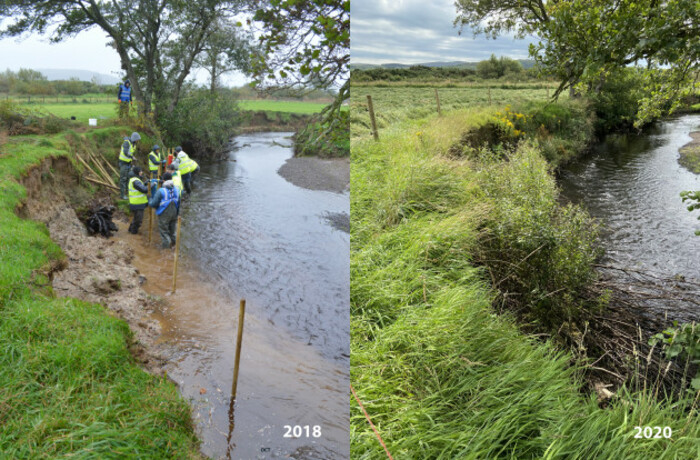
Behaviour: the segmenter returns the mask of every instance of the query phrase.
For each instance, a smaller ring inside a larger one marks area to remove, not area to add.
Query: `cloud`
[[[456,14],[453,0],[436,0],[430,4],[419,0],[351,0],[351,62],[375,64],[394,62],[409,64],[432,61],[476,61],[486,59],[492,54],[519,59],[528,58],[528,45],[533,40],[517,40],[507,37],[503,37],[496,40],[487,40],[484,36],[473,37],[471,31],[465,30],[459,35],[459,29],[452,24]]]

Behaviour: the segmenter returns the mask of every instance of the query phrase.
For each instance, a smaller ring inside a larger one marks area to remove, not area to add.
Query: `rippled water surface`
[[[176,294],[169,294],[173,255],[160,253],[154,244],[136,250],[136,265],[147,277],[146,290],[168,300],[156,315],[164,326],[162,344],[171,363],[167,372],[180,386],[181,392],[192,401],[204,453],[215,458],[253,459],[258,458],[337,459],[349,457],[349,235],[330,226],[328,215],[349,212],[349,194],[307,190],[293,185],[277,174],[277,169],[292,155],[289,138],[279,132],[239,136],[228,160],[202,165],[196,189],[182,213],[181,265]],[[247,299],[238,395],[233,408],[230,399],[239,298]],[[285,438],[285,425],[321,426],[321,437]]]
[[[647,133],[639,135],[611,135],[588,157],[563,170],[560,181],[565,198],[582,205],[603,224],[602,240],[609,262],[618,266],[639,268],[670,277],[679,275],[700,280],[700,237],[694,236],[694,231],[700,227],[696,212],[689,213],[678,194],[684,190],[700,190],[700,178],[678,164],[679,148],[691,141],[689,133],[700,129],[700,115],[691,115],[663,122]]]

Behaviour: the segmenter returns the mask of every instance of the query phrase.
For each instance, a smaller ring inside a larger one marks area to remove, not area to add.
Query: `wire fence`
[[[30,105],[33,104],[88,104],[93,103],[97,104],[112,103],[116,103],[116,97],[100,96],[99,97],[93,96],[55,96],[33,95],[12,95],[7,94],[0,96],[0,100],[5,100],[12,101],[13,103]]]

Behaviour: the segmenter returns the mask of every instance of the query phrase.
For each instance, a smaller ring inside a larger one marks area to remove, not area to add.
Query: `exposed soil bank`
[[[134,334],[132,351],[149,372],[162,375],[163,358],[155,348],[155,341],[160,333],[160,324],[149,316],[154,307],[154,301],[139,287],[145,280],[132,265],[133,252],[126,243],[99,237],[90,237],[72,206],[88,200],[88,194],[77,184],[71,163],[65,158],[50,158],[30,170],[20,183],[27,189],[27,199],[23,207],[17,210],[22,217],[42,222],[47,226],[51,237],[62,249],[66,256],[66,265],[53,273],[52,286],[58,297],[71,297],[104,305],[114,314],[127,321]]]
[[[265,132],[283,132],[296,131],[300,129],[308,123],[311,117],[310,115],[278,112],[254,111],[243,112],[244,124],[237,129],[242,133]]]
[[[350,163],[349,158],[325,159],[313,157],[291,157],[278,170],[279,174],[294,185],[311,190],[321,190],[339,193],[348,190],[350,186]]]
[[[696,174],[700,174],[700,130],[689,134],[693,140],[685,145],[679,150],[680,156],[678,160],[680,164]]]

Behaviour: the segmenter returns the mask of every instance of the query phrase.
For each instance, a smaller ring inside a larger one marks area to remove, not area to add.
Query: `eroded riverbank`
[[[150,371],[167,374],[191,402],[203,453],[214,458],[259,458],[282,457],[304,459],[347,458],[349,450],[347,389],[349,381],[348,311],[349,285],[348,275],[349,235],[332,227],[326,217],[329,213],[348,214],[348,194],[307,190],[292,185],[276,173],[291,154],[281,135],[253,135],[244,143],[253,148],[236,150],[228,160],[204,166],[198,190],[183,207],[183,234],[177,294],[170,295],[173,252],[158,250],[159,237],[155,228],[151,244],[147,243],[148,216],[139,235],[128,235],[126,222],[120,222],[115,239],[88,236],[73,207],[90,199],[75,181],[75,173],[65,159],[58,164],[46,163],[25,178],[29,199],[19,214],[44,222],[67,256],[67,264],[53,272],[53,289],[59,294],[101,303],[128,322],[135,335],[134,352]],[[237,402],[232,408],[230,398],[238,301],[242,296],[248,300]],[[285,437],[287,426],[320,427],[320,436]]]

